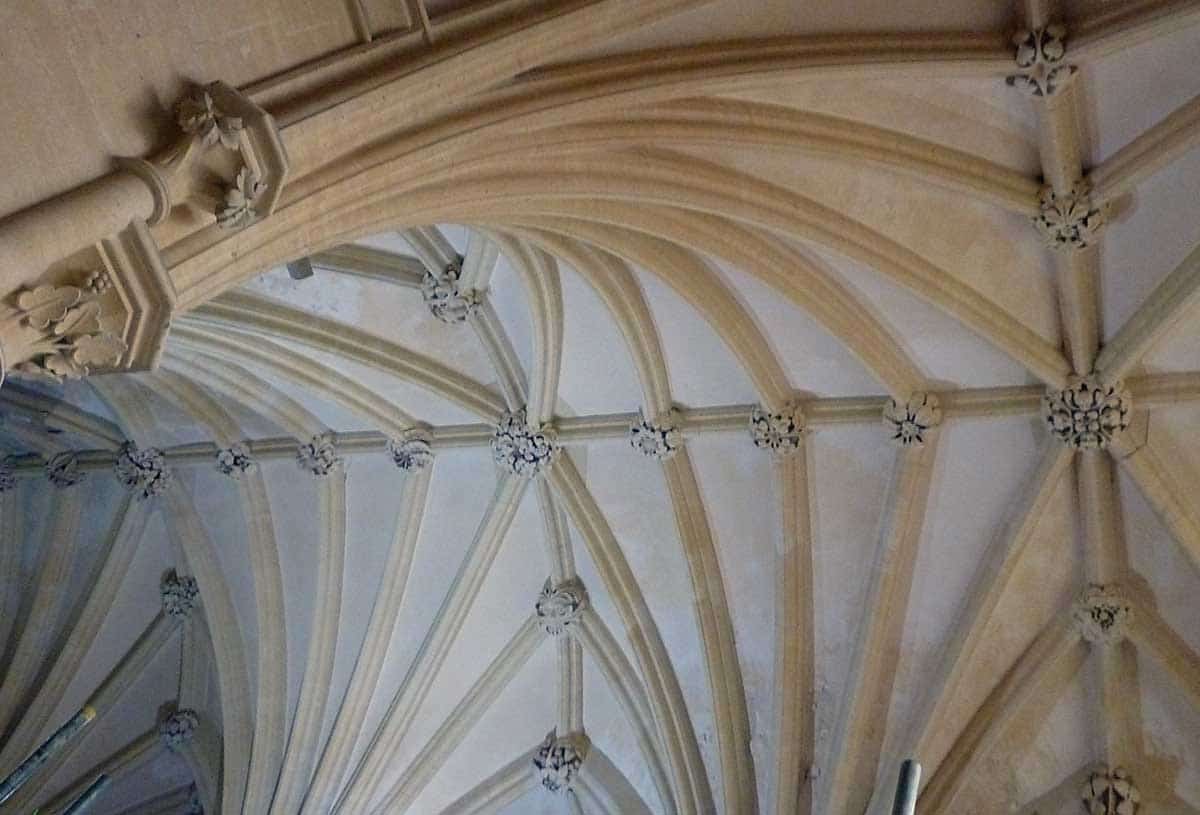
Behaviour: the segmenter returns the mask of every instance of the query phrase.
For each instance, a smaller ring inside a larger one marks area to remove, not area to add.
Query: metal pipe
[[[898,785],[892,815],[914,815],[920,779],[921,767],[918,762],[911,760],[905,760],[901,766]]]
[[[79,797],[74,800],[67,809],[63,811],[62,815],[79,815],[87,810],[90,805],[95,801],[107,786],[110,780],[109,775],[101,774]]]
[[[10,798],[26,783],[31,779],[50,757],[60,750],[77,735],[79,731],[96,717],[96,710],[88,704],[52,735],[4,780],[0,785],[0,804],[4,803]]]

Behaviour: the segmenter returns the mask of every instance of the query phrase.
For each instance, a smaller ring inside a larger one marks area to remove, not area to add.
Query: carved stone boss
[[[572,791],[577,776],[590,746],[587,738],[581,733],[572,733],[559,736],[555,731],[551,731],[535,753],[533,760],[534,773],[543,789],[554,794],[564,795]]]
[[[287,177],[288,161],[272,117],[230,86],[217,82],[192,91],[175,109],[181,135],[171,147],[150,159],[120,159],[114,172],[29,208],[0,219],[0,384],[7,373],[61,380],[101,372],[151,369],[157,364],[177,296],[150,228],[171,221],[176,232],[212,228],[218,241],[222,231],[241,228],[273,211]]]
[[[159,726],[159,735],[165,747],[172,751],[178,751],[192,739],[199,724],[199,716],[195,710],[186,709],[178,709],[162,720]]]
[[[1090,773],[1081,793],[1084,810],[1090,815],[1136,815],[1140,808],[1141,796],[1130,775],[1124,768],[1109,769],[1103,768]]]
[[[939,425],[943,417],[938,400],[934,394],[917,392],[904,404],[892,398],[885,406],[883,417],[884,426],[888,430],[893,441],[904,447],[913,447],[918,448],[924,445],[926,437],[931,430]]]
[[[1007,84],[1034,98],[1051,98],[1068,85],[1077,73],[1077,67],[1066,62],[1066,28],[1060,24],[1052,24],[1042,28],[1018,31],[1013,38],[1017,71],[1006,78]]]
[[[582,582],[577,579],[571,579],[555,586],[548,577],[534,606],[539,625],[547,635],[555,637],[562,635],[568,628],[576,624],[580,616],[588,606],[588,596]]]

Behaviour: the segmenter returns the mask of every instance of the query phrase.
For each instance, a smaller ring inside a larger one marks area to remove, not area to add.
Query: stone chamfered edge
[[[156,367],[161,357],[177,298],[174,284],[164,266],[156,244],[146,224],[135,220],[128,228],[98,244],[99,253],[126,313],[121,335],[127,347],[117,367],[109,370],[144,370]]]
[[[128,347],[116,370],[143,370],[155,368],[159,362],[177,300],[174,284],[163,263],[156,243],[145,223],[135,219],[128,228],[99,242],[98,249],[126,311],[122,335]],[[254,204],[260,218],[272,214],[277,204],[289,172],[287,153],[272,116],[226,83],[217,81],[203,87],[218,109],[243,121],[241,159],[264,184],[263,194]],[[160,195],[166,195],[169,185],[148,161],[133,158],[120,163],[147,181],[155,180],[156,216],[151,218],[152,223],[165,219],[175,201],[160,201]],[[151,171],[138,173],[139,167]]]
[[[289,170],[287,153],[272,116],[226,83],[217,80],[203,88],[212,96],[214,104],[224,112],[241,118],[243,122],[243,135],[250,140],[250,150],[242,150],[243,160],[265,185],[265,190],[254,206],[260,217],[265,217],[273,212],[281,195]]]

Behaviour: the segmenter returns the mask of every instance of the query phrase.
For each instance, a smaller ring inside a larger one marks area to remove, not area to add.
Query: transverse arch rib
[[[515,214],[559,215],[558,201],[603,199],[679,207],[728,218],[823,246],[861,262],[934,305],[994,344],[1049,385],[1063,387],[1071,367],[1060,350],[966,284],[901,245],[839,213],[783,188],[714,165],[704,166],[669,155],[636,153],[617,156],[588,157],[586,165],[567,159],[542,158],[535,169],[524,170],[519,162],[508,161],[503,170],[466,167],[432,185],[370,202],[370,207],[364,202],[341,213],[344,220],[356,224],[353,232],[342,235],[342,239],[369,233],[398,220],[424,221],[446,219],[503,223]],[[453,189],[453,201],[447,201],[447,189]]]

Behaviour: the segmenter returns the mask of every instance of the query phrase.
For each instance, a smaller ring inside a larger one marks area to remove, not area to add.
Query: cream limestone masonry
[[[796,3],[786,0],[320,0],[305,2],[134,0],[124,4],[28,2],[0,11],[0,91],[10,132],[0,159],[0,563],[0,780],[81,708],[95,718],[0,804],[0,815],[65,811],[101,772],[111,778],[97,813],[629,815],[885,815],[902,758],[922,762],[921,815],[1200,814],[1200,330],[1198,0]]]

